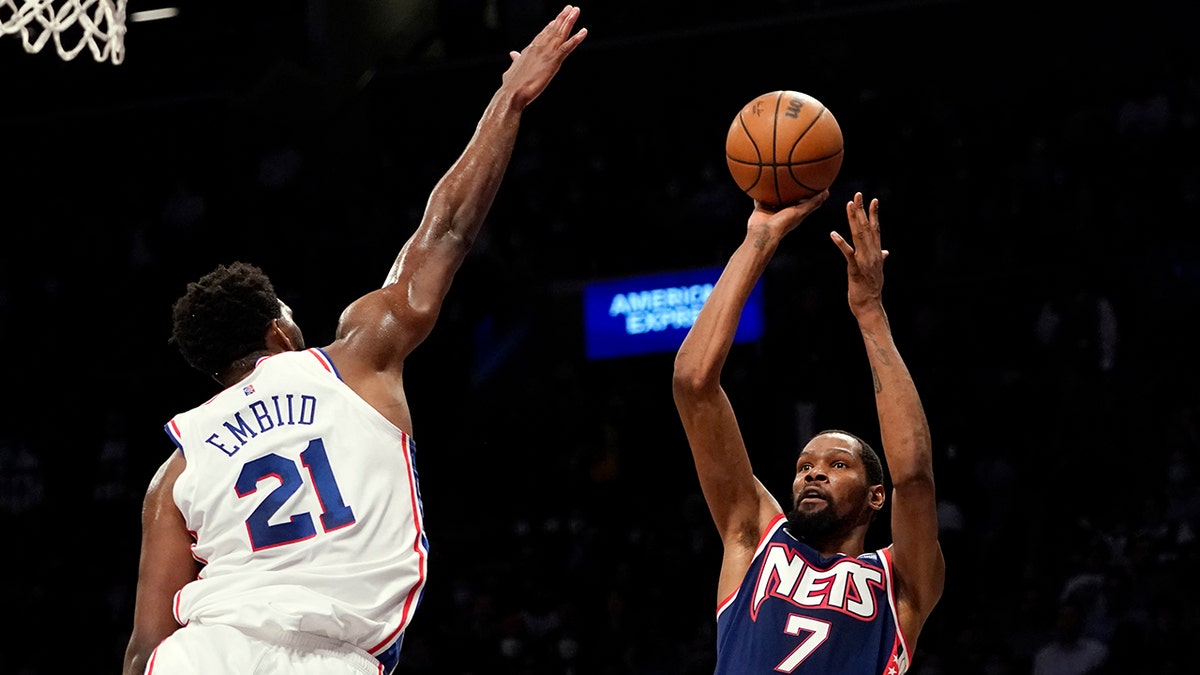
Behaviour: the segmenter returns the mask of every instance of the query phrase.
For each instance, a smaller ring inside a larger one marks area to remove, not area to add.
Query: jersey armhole
[[[168,423],[164,424],[164,430],[178,451],[182,454],[184,454],[184,450],[182,442],[182,435],[174,418],[172,418]]]
[[[781,526],[786,519],[786,514],[780,513],[773,518],[767,525],[761,535],[752,558],[751,565],[762,553],[767,543]],[[735,590],[718,603],[716,613],[718,617],[726,607],[730,605],[737,596],[741,588],[740,584]]]
[[[901,672],[906,672],[908,667],[909,647],[899,617],[896,596],[896,587],[894,575],[893,554],[892,545],[878,550],[877,553],[882,563],[887,585],[887,596],[890,609],[896,629],[896,640],[899,647],[896,657],[901,666]]]

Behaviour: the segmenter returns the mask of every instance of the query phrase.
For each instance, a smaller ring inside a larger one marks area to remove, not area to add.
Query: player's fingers
[[[798,222],[814,212],[823,202],[827,193],[821,193],[819,194],[786,207],[779,212],[786,213],[789,218],[794,219]]]
[[[530,45],[544,44],[555,39],[561,40],[566,34],[564,19],[570,13],[571,7],[568,5],[551,21],[545,25],[541,31],[534,38]]]
[[[581,28],[578,32],[562,45],[560,48],[564,55],[571,53],[586,37],[588,33],[587,28]]]
[[[552,23],[554,33],[560,36],[567,36],[580,10],[568,4],[560,13]]]
[[[520,52],[519,52],[515,50],[509,52],[510,60],[515,61],[519,58],[520,54]]]
[[[865,215],[862,207],[861,198],[861,193],[857,193],[854,200],[848,201],[846,205],[846,209],[847,219],[852,232],[861,229],[861,225],[865,220]]]
[[[811,213],[818,209],[827,199],[829,196],[829,192],[828,189],[816,194],[809,198],[804,200],[800,203],[804,208],[807,213]]]
[[[872,199],[867,210],[865,212],[866,217],[865,220],[866,229],[870,231],[874,236],[878,237],[880,226],[878,213],[879,203],[878,199]]]
[[[831,231],[830,236],[832,240],[842,253],[849,263],[853,263],[854,259],[854,249],[837,231]]]

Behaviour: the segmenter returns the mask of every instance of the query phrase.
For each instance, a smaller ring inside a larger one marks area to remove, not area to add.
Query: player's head
[[[788,531],[798,538],[816,542],[840,538],[859,527],[863,533],[885,502],[884,474],[881,460],[872,447],[858,436],[842,430],[833,429],[820,432],[807,443],[798,456],[792,492],[792,508],[788,515]]]
[[[235,262],[227,266],[220,265],[194,282],[187,284],[186,292],[173,305],[173,327],[171,341],[176,344],[185,360],[194,368],[215,377],[240,360],[264,354],[304,347],[302,333],[292,319],[291,309],[278,298],[271,282],[259,267],[242,262]]]

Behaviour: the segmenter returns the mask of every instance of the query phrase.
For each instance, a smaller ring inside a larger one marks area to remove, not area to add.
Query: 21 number
[[[259,550],[288,544],[314,537],[317,532],[311,515],[307,512],[292,515],[288,522],[273,524],[269,522],[290,498],[305,485],[305,480],[295,461],[273,453],[248,462],[243,466],[235,486],[238,497],[245,497],[257,492],[259,482],[268,478],[276,478],[280,484],[266,496],[245,521],[253,550]],[[300,453],[300,462],[307,470],[322,509],[320,520],[323,531],[328,532],[353,524],[355,519],[352,509],[345,504],[331,468],[322,440],[318,438],[310,441],[306,449]]]

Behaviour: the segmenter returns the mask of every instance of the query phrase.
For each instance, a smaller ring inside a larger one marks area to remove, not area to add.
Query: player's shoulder
[[[187,467],[187,462],[182,452],[176,447],[164,460],[158,467],[148,483],[145,497],[146,503],[153,503],[169,498],[175,483],[179,476]]]
[[[285,366],[289,368],[296,367],[303,367],[325,371],[336,374],[336,369],[326,347],[311,347],[305,349],[278,353],[262,359],[258,365],[262,367],[270,367]]]

